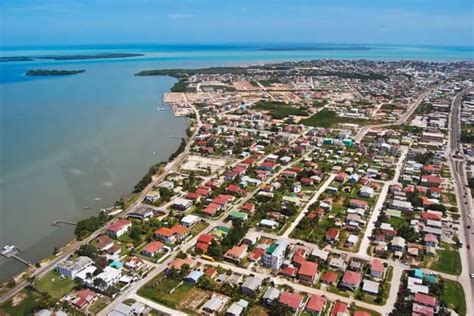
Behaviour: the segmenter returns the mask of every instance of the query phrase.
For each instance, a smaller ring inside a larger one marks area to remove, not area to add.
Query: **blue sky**
[[[330,0],[326,1],[310,0],[100,0],[1,0],[0,5],[0,20],[1,44],[6,46],[17,45],[107,44],[122,43],[210,43],[253,42],[347,43],[434,44],[474,46],[474,0]]]

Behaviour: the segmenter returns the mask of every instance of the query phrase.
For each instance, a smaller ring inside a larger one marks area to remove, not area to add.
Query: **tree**
[[[89,244],[86,244],[81,246],[77,252],[78,255],[81,256],[86,256],[93,259],[97,256],[97,249],[93,246]]]
[[[218,243],[214,240],[213,239],[208,249],[207,254],[212,257],[218,260],[222,259],[223,253],[222,249]]]
[[[103,288],[107,285],[105,281],[103,279],[99,278],[95,278],[93,282],[94,286],[98,288]]]
[[[279,302],[273,302],[269,315],[272,316],[281,316],[292,315],[292,314],[288,306]]]

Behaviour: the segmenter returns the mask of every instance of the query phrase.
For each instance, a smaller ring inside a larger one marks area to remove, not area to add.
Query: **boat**
[[[157,107],[155,108],[159,111],[166,111],[167,109],[168,108],[161,107]]]
[[[16,246],[12,245],[6,245],[2,247],[2,255],[5,255],[15,250]]]

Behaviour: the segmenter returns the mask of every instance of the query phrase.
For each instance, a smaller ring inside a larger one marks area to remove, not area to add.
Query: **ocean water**
[[[0,245],[14,244],[23,250],[22,256],[33,262],[51,254],[56,246],[65,245],[73,236],[73,226],[54,227],[50,224],[57,219],[75,221],[97,213],[100,208],[110,206],[115,200],[128,193],[153,163],[167,159],[178,146],[187,126],[186,119],[173,117],[171,110],[157,111],[156,106],[162,107],[162,94],[172,86],[176,79],[165,77],[134,77],[139,70],[179,67],[198,67],[222,65],[236,65],[293,60],[328,58],[391,60],[401,59],[438,61],[474,59],[472,47],[400,46],[371,45],[365,50],[351,50],[349,46],[314,45],[311,50],[293,45],[287,50],[273,44],[240,45],[141,45],[42,47],[3,47],[0,56],[28,56],[129,52],[145,53],[144,57],[71,61],[0,62]],[[84,74],[62,77],[28,77],[24,75],[27,69],[86,69]],[[24,265],[0,257],[0,280],[5,280],[22,270]],[[261,50],[276,47],[280,50]]]

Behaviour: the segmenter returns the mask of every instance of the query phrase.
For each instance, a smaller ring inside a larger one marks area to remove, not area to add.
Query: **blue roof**
[[[414,277],[419,278],[423,278],[423,274],[424,275],[422,270],[420,269],[414,269],[413,272],[414,273]]]
[[[117,260],[115,260],[111,262],[109,266],[114,268],[119,269],[123,267],[123,263]]]
[[[202,271],[194,270],[189,274],[189,275],[185,277],[185,281],[193,283],[199,282],[197,281],[202,277],[204,273]]]

